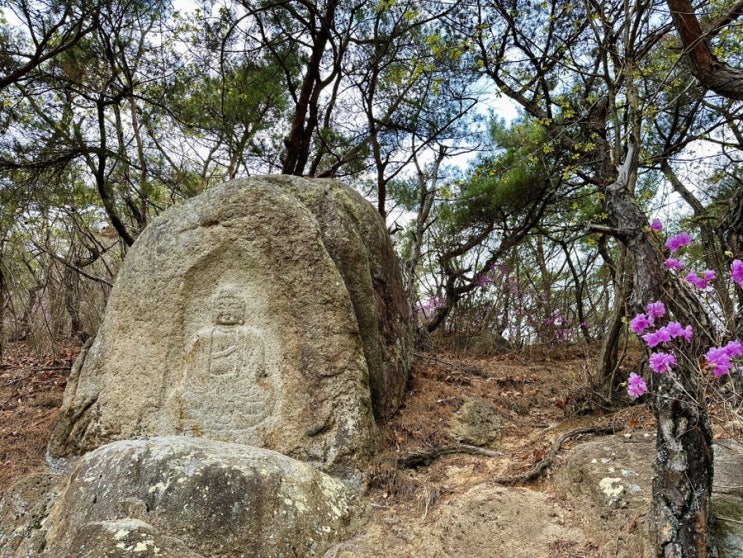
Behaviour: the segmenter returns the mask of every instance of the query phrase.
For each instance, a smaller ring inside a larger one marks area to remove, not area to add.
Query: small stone
[[[450,430],[453,437],[459,441],[468,444],[478,446],[492,446],[501,440],[502,419],[498,416],[491,402],[484,399],[473,399],[465,402],[457,413],[453,415],[450,424]]]

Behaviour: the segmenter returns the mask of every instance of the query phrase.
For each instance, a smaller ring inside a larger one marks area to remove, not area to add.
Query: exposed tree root
[[[531,482],[538,478],[551,466],[563,443],[572,437],[585,434],[609,435],[623,430],[623,426],[615,424],[607,426],[590,426],[576,428],[562,434],[555,440],[546,456],[527,471],[518,475],[499,477],[490,480],[495,484],[512,485]],[[494,457],[503,454],[499,452],[469,445],[459,444],[457,445],[442,446],[424,451],[414,451],[406,452],[397,459],[398,466],[402,468],[412,468],[429,465],[435,460],[445,455],[460,454],[482,455],[488,457]]]
[[[490,457],[494,457],[503,454],[499,452],[465,444],[458,444],[454,445],[441,446],[422,451],[408,451],[401,455],[397,460],[398,466],[402,468],[413,468],[430,465],[435,460],[442,456],[456,454],[463,454],[480,455]]]

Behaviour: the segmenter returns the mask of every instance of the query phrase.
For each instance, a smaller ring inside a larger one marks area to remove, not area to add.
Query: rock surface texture
[[[226,183],[166,211],[149,226],[130,250],[111,296],[99,334],[75,363],[48,449],[53,471],[39,473],[16,484],[0,499],[0,558],[58,557],[273,558],[323,555],[330,546],[349,537],[363,516],[357,498],[364,472],[376,450],[379,436],[376,420],[391,416],[401,401],[412,357],[412,339],[399,270],[383,220],[355,191],[335,181],[265,176]]]
[[[565,462],[555,479],[558,490],[586,502],[579,508],[585,523],[596,523],[596,532],[604,534],[593,540],[601,543],[602,555],[650,558],[655,556],[655,537],[650,510],[652,495],[652,481],[654,473],[655,436],[648,434],[642,436],[617,436],[598,441],[587,442],[574,448],[566,455]],[[712,536],[720,558],[743,557],[743,531],[739,522],[743,514],[743,461],[740,441],[720,438],[714,445],[715,467],[712,502]],[[626,522],[626,529],[622,536],[605,536],[610,532],[610,525],[620,524]]]
[[[52,435],[49,452],[53,458],[76,457],[112,441],[175,435],[191,436],[268,448],[342,477],[351,478],[373,455],[378,434],[375,419],[389,416],[400,404],[412,356],[412,341],[397,263],[382,218],[356,192],[336,181],[281,176],[252,178],[225,183],[166,211],[145,230],[129,252],[108,304],[104,322],[91,348],[77,361],[65,394],[61,418]]]
[[[514,558],[595,557],[652,558],[656,556],[650,514],[655,439],[653,435],[637,433],[629,436],[617,435],[581,443],[559,457],[547,488],[504,487],[482,482],[449,497],[442,490],[441,499],[429,509],[422,508],[387,510],[382,506],[371,514],[368,522],[355,536],[332,547],[323,558],[410,558]],[[713,505],[715,543],[720,558],[743,557],[743,537],[739,523],[743,512],[743,472],[740,442],[733,440],[718,440],[715,449],[716,469]],[[471,469],[462,468],[463,476],[451,478],[459,482],[471,476]]]
[[[163,437],[144,440],[114,442],[87,454],[78,461],[46,521],[49,526],[42,556],[46,558],[115,556],[244,557],[266,558],[321,555],[331,542],[344,537],[352,521],[355,496],[344,484],[306,464],[268,450],[186,437]]]

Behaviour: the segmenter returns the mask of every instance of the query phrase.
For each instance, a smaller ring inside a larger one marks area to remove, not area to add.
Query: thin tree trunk
[[[440,167],[446,155],[446,150],[445,146],[440,146],[436,157],[428,173],[422,168],[417,156],[414,160],[417,171],[417,178],[419,193],[419,210],[414,220],[414,236],[409,257],[402,263],[405,271],[404,286],[406,294],[411,301],[415,299],[415,290],[417,282],[417,269],[420,262],[426,233],[431,224],[429,220],[438,189],[438,184]],[[430,189],[428,185],[430,181]]]
[[[615,301],[608,330],[602,342],[597,369],[597,382],[598,388],[604,397],[609,401],[613,399],[617,387],[618,379],[616,374],[619,366],[619,356],[622,334],[625,328],[624,319],[626,315],[626,304],[629,292],[628,284],[629,278],[627,267],[626,247],[622,246],[619,247],[620,252],[615,271]]]
[[[711,555],[708,537],[713,471],[712,439],[709,420],[697,379],[697,362],[705,336],[695,327],[695,342],[678,360],[678,368],[664,374],[652,374],[653,409],[657,421],[656,476],[653,485],[653,513],[657,528],[658,556],[664,558],[703,558]],[[633,288],[630,300],[632,311],[643,311],[649,302],[663,301],[679,321],[689,323],[693,312],[695,320],[705,322],[705,315],[697,314],[698,304],[684,284],[673,284],[664,270],[659,249],[646,229],[647,219],[628,188],[628,178],[636,162],[635,146],[631,145],[616,182],[606,187],[607,211],[617,228],[617,234],[628,249],[633,275]]]
[[[308,61],[293,119],[290,133],[284,141],[286,150],[281,173],[302,176],[308,160],[312,135],[317,127],[318,119],[318,109],[317,104],[320,93],[324,85],[321,73],[321,64],[327,45],[331,38],[331,30],[334,21],[337,4],[337,0],[330,0],[322,14],[318,12],[312,15],[310,19],[317,18],[318,28],[314,29],[313,45],[310,57]]]
[[[28,302],[20,321],[20,325],[16,334],[13,338],[14,341],[26,341],[31,334],[33,325],[33,311],[36,305],[38,294],[42,289],[43,291],[45,285],[41,284],[37,284],[27,289],[28,297]]]
[[[125,243],[130,247],[134,242],[134,238],[128,231],[126,226],[120,217],[115,207],[114,196],[106,177],[106,166],[108,161],[106,123],[105,114],[105,101],[101,96],[96,103],[100,143],[97,154],[97,160],[91,160],[91,167],[93,170],[96,183],[96,187],[105,211],[113,227]]]
[[[65,308],[70,319],[70,335],[84,343],[91,336],[85,330],[81,319],[79,306],[80,302],[79,289],[80,278],[71,267],[66,267],[63,275],[64,297]]]
[[[579,325],[579,329],[586,342],[589,343],[592,341],[588,328],[585,323],[585,313],[583,301],[583,293],[585,289],[585,280],[582,279],[572,260],[570,250],[566,241],[558,240],[557,242],[564,252],[569,270],[575,286],[574,294],[577,318]]]

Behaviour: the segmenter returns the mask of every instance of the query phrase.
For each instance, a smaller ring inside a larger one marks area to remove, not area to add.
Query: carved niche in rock
[[[50,442],[50,456],[57,458],[81,455],[111,441],[173,435],[187,435],[268,448],[344,476],[364,466],[375,451],[378,435],[375,419],[390,416],[400,403],[412,355],[412,338],[397,264],[383,220],[360,195],[337,181],[282,177],[259,177],[225,183],[167,210],[150,224],[130,250],[110,298],[102,326],[90,349],[77,360],[66,391],[61,416]]]

